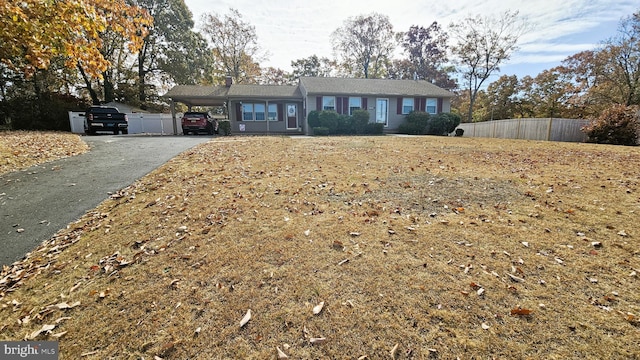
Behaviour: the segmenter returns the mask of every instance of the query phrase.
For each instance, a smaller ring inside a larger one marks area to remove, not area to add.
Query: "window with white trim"
[[[242,121],[266,121],[266,103],[242,103]],[[277,114],[276,110],[272,110],[276,113],[276,121],[277,119]],[[270,104],[269,109],[270,113],[272,109]]]
[[[253,111],[253,104],[251,103],[245,103],[243,104],[242,105],[242,111],[243,115],[242,117],[243,121],[252,121],[254,120]]]
[[[336,102],[335,97],[329,96],[323,96],[322,99],[322,106],[323,106],[322,110],[331,110],[336,111]]]
[[[431,99],[426,99],[426,112],[430,114],[436,114],[437,112],[437,99]]]
[[[254,109],[255,121],[265,121],[266,117],[265,116],[265,104],[261,103],[257,103],[255,104],[254,105]]]
[[[360,97],[350,97],[349,100],[349,115],[353,115],[353,113],[354,111],[362,109],[362,98]]]
[[[277,105],[278,104],[269,104],[268,107],[268,120],[271,121],[276,121],[278,120]]]
[[[402,114],[408,114],[414,110],[414,99],[412,98],[403,98],[402,101]]]

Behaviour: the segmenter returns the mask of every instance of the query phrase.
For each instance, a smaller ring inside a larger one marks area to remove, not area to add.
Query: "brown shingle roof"
[[[319,77],[301,77],[300,82],[308,94],[365,95],[383,95],[416,96],[453,97],[453,93],[436,86],[427,81],[421,80],[400,80],[378,79],[363,79],[341,78]]]

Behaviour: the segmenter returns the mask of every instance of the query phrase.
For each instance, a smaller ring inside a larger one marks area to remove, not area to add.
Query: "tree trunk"
[[[115,94],[114,93],[114,86],[109,73],[108,72],[104,72],[103,74],[104,84],[103,83],[104,98],[107,103],[114,101]]]
[[[80,63],[78,61],[77,66],[84,80],[91,97],[93,105],[99,105],[100,101],[97,94],[93,89],[92,87],[91,80],[86,74]]]

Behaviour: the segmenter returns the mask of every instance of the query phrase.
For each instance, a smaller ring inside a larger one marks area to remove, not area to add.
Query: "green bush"
[[[398,132],[401,133],[413,135],[446,135],[454,131],[460,123],[460,115],[449,113],[442,113],[434,116],[424,112],[412,112],[406,116],[406,121],[398,127]]]
[[[323,127],[328,129],[330,134],[334,134],[337,133],[338,125],[338,113],[334,111],[329,111],[325,110],[320,112],[319,117],[320,126],[318,127]]]
[[[353,132],[357,134],[361,134],[365,133],[366,129],[370,119],[370,115],[369,111],[365,110],[357,110],[353,112],[352,118],[352,122]]]
[[[309,127],[313,128],[318,127],[320,126],[320,122],[319,117],[320,112],[315,110],[311,111],[310,111],[308,115],[308,123]]]
[[[324,127],[314,127],[313,130],[314,135],[321,136],[326,136],[330,134],[330,130],[328,128]]]
[[[355,133],[353,126],[353,119],[352,117],[345,114],[342,114],[338,116],[337,120],[337,124],[336,133],[339,134],[351,134]]]
[[[640,131],[640,119],[638,115],[639,110],[637,106],[615,105],[606,110],[596,119],[582,129],[586,134],[591,142],[606,144],[625,145],[631,146],[638,145],[638,139]]]
[[[224,134],[222,135],[229,136],[231,133],[231,125],[229,120],[219,120],[218,122],[218,126],[219,134]]]
[[[68,111],[80,111],[89,105],[83,100],[70,95],[55,93],[43,93],[37,97],[32,95],[15,97],[3,103],[3,111],[8,118],[11,119],[11,127],[16,130],[40,130],[71,131]]]
[[[382,135],[384,130],[384,124],[382,123],[367,123],[364,129],[364,130],[363,134],[372,135]]]
[[[458,115],[447,113],[441,113],[430,118],[426,131],[426,134],[431,135],[447,135],[455,130],[455,128],[459,125],[460,121],[460,117]]]

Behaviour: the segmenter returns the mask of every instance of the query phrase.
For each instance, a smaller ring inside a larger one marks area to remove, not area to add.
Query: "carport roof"
[[[289,98],[302,99],[302,94],[299,89],[299,86],[283,85],[243,85],[241,84],[237,85],[233,84],[229,89],[228,96],[234,98],[265,98],[276,99]]]
[[[225,86],[211,86],[189,85],[177,85],[168,91],[163,97],[170,98],[174,101],[183,103],[187,105],[196,106],[222,106],[227,99],[229,88]]]

